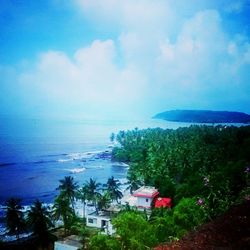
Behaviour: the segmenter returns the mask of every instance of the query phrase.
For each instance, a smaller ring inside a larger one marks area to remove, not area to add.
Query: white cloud
[[[110,109],[110,113],[124,106],[131,106],[136,101],[140,100],[140,96],[143,95],[143,91],[146,79],[132,66],[128,65],[124,68],[120,68],[115,64],[116,50],[113,40],[102,41],[96,40],[88,47],[81,48],[74,54],[73,58],[69,58],[64,52],[52,51],[44,53],[40,56],[36,65],[32,72],[23,73],[20,77],[20,81],[23,87],[29,92],[39,94],[49,101],[52,100],[58,103],[65,103],[82,107],[92,107],[103,109]]]

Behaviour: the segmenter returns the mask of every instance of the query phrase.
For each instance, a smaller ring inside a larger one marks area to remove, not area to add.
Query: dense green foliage
[[[128,173],[128,178],[131,190],[132,192],[139,183],[157,187],[161,196],[171,197],[174,202],[174,206],[172,210],[167,212],[157,211],[153,211],[149,223],[153,226],[158,242],[168,241],[176,237],[180,237],[202,223],[223,213],[233,204],[249,194],[250,136],[250,126],[236,128],[238,127],[216,126],[192,126],[188,128],[180,128],[176,130],[169,129],[165,130],[159,128],[142,130],[120,131],[115,138],[120,145],[114,148],[112,155],[113,159],[128,162],[130,166]]]
[[[140,213],[136,211],[125,211],[118,215],[112,222],[115,228],[118,235],[119,235],[122,248],[120,249],[140,250],[149,249],[155,245],[157,241],[155,235],[153,227],[150,223],[147,222],[147,218]]]
[[[101,234],[100,234],[92,237],[89,244],[89,249],[92,250],[101,250],[99,249],[106,250],[122,250],[120,242],[115,238],[113,237]]]

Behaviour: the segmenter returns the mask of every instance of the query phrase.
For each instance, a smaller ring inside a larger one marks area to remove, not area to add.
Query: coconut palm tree
[[[125,183],[129,186],[125,189],[130,191],[130,194],[134,193],[132,192],[136,190],[143,185],[143,182],[140,180],[139,179],[134,172],[129,171],[127,176],[128,182]]]
[[[110,197],[112,201],[116,200],[118,203],[118,199],[120,199],[124,196],[123,195],[119,188],[121,184],[120,184],[119,180],[114,179],[113,175],[112,177],[109,178],[105,186],[106,186],[107,191],[110,195]]]
[[[103,194],[98,197],[97,202],[98,210],[100,210],[108,208],[111,203],[111,198],[109,192],[104,192]]]
[[[25,228],[25,222],[24,218],[23,213],[21,210],[22,208],[21,203],[21,199],[14,198],[10,198],[12,199],[7,200],[6,204],[7,208],[6,217],[6,226],[9,231],[10,234],[15,234],[17,238],[18,239],[19,239],[19,235],[21,231]]]
[[[78,187],[77,183],[75,182],[73,177],[69,176],[65,176],[64,179],[60,180],[59,179],[60,184],[57,189],[61,191],[62,195],[65,195],[70,201],[72,207],[74,210],[74,201],[76,197],[77,194],[76,191]]]
[[[90,179],[90,180],[85,182],[86,193],[87,197],[86,195],[87,200],[92,201],[96,209],[97,209],[97,199],[100,195],[101,194],[97,191],[99,191],[99,186],[100,188],[101,184],[96,182],[97,181],[91,178]]]
[[[64,233],[66,236],[67,231],[70,228],[72,220],[74,217],[74,213],[73,209],[70,205],[70,201],[67,197],[62,194],[64,193],[60,193],[59,196],[57,196],[54,202],[53,209],[53,213],[52,215],[55,220],[63,219],[64,229]]]
[[[77,198],[81,200],[83,204],[83,217],[85,217],[85,210],[86,204],[86,200],[89,200],[90,196],[89,198],[89,192],[88,187],[85,183],[78,191],[78,193]]]
[[[28,224],[33,232],[38,238],[39,243],[43,246],[47,246],[49,243],[50,234],[49,233],[49,229],[53,227],[53,224],[50,218],[50,214],[47,208],[38,200],[36,200],[28,212],[28,219],[27,217]]]

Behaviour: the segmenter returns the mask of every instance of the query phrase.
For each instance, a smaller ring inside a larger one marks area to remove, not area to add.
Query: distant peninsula
[[[202,123],[250,123],[250,115],[247,114],[242,112],[217,111],[205,110],[169,110],[171,111],[167,111],[160,113],[157,114],[152,118],[157,119],[161,119],[169,121],[179,122]]]

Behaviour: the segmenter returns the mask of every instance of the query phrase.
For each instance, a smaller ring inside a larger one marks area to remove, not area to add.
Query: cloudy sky
[[[151,116],[159,112],[171,109],[207,109],[241,111],[250,113],[250,0],[97,0],[0,0],[0,114],[15,116],[40,117],[122,117]]]

